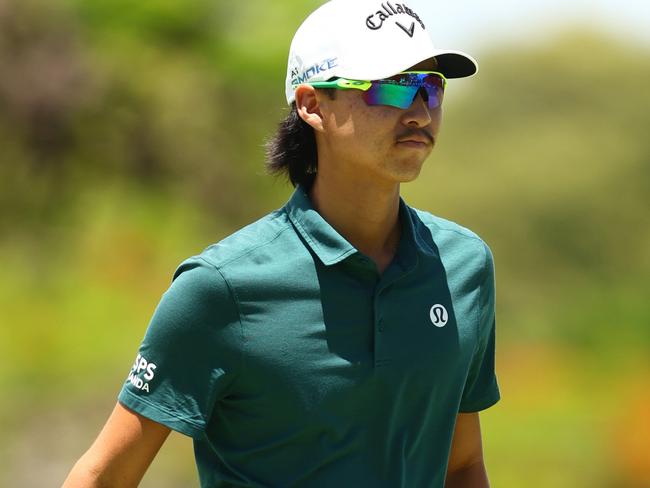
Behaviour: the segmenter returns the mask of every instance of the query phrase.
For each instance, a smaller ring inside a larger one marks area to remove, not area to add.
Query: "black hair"
[[[318,166],[318,161],[316,140],[313,128],[300,117],[297,111],[295,102],[292,102],[289,114],[279,123],[278,128],[274,136],[265,143],[266,161],[265,165],[268,173],[278,176],[283,175],[287,177],[294,187],[300,185],[304,188],[310,188],[316,177]],[[330,100],[336,98],[335,89],[324,89]]]
[[[266,142],[266,166],[267,172],[273,175],[285,175],[295,188],[298,184],[306,188],[311,187],[317,173],[317,147],[313,128],[299,117],[294,101],[291,107],[289,114],[279,123],[278,128],[274,136]]]

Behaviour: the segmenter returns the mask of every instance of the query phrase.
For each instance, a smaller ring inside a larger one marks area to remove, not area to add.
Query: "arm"
[[[465,487],[480,488],[489,488],[489,483],[483,459],[480,425],[478,413],[458,414],[450,452],[445,488]]]
[[[61,488],[136,487],[169,434],[170,429],[129,410],[118,403],[101,432],[90,448],[75,465]]]

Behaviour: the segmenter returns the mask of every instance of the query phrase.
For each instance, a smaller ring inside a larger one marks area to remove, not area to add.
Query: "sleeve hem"
[[[500,399],[500,394],[498,390],[491,395],[482,401],[467,405],[460,405],[458,412],[461,413],[472,413],[481,411],[489,408],[497,403]]]
[[[118,401],[125,407],[153,421],[161,424],[173,430],[193,438],[198,438],[204,435],[204,431],[203,426],[194,422],[184,419],[179,418],[174,414],[163,408],[131,393],[130,391],[123,389],[118,396]]]

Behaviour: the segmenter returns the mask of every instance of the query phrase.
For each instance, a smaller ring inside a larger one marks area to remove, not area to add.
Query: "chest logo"
[[[443,305],[437,304],[430,309],[430,318],[434,326],[441,328],[447,325],[449,317],[448,313],[446,309]]]

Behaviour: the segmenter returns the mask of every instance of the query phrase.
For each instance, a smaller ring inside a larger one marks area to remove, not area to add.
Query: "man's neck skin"
[[[362,181],[349,175],[336,174],[333,170],[328,171],[329,165],[320,165],[318,174],[310,192],[310,196],[313,206],[328,223],[357,249],[374,261],[380,274],[388,267],[396,252],[401,234],[399,222],[399,183],[384,185],[375,184],[368,178]]]

